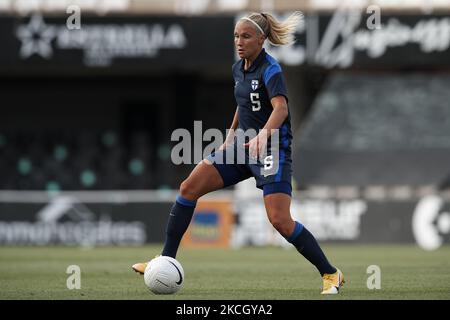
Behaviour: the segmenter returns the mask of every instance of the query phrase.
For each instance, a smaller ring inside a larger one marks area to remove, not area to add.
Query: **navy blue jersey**
[[[273,57],[266,53],[265,49],[263,49],[248,70],[244,70],[245,61],[242,59],[236,62],[232,68],[235,85],[234,93],[238,108],[238,128],[243,130],[254,129],[258,132],[265,126],[273,110],[270,100],[274,97],[280,95],[284,96],[288,102],[287,91],[285,81],[280,65]],[[285,149],[290,149],[292,137],[290,121],[290,113],[280,128],[279,136],[280,138],[280,148]]]
[[[251,163],[248,153],[248,148],[244,148],[243,143],[234,142],[221,150],[217,150],[207,157],[217,170],[222,178],[225,187],[230,186],[253,176],[256,181],[256,186],[263,190],[264,196],[274,193],[284,193],[290,195],[292,190],[291,181],[292,176],[291,143],[292,138],[290,120],[289,114],[279,129],[279,149],[271,147],[271,140],[267,144],[267,152],[256,162]],[[287,91],[281,68],[277,61],[263,50],[248,70],[244,71],[244,61],[240,60],[234,64],[232,69],[235,82],[235,96],[238,107],[238,129],[247,130],[254,129],[256,134],[265,126],[273,110],[270,100],[274,97],[280,95],[287,97]]]

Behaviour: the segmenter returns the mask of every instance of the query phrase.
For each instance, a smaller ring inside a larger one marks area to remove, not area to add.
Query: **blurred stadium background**
[[[86,1],[0,0],[0,244],[4,259],[21,246],[66,246],[75,247],[160,245],[163,241],[166,218],[180,183],[195,165],[173,165],[171,133],[178,128],[184,128],[193,133],[194,121],[202,121],[202,129],[217,128],[224,132],[230,125],[235,107],[231,66],[235,60],[232,33],[236,19],[248,11],[270,11],[282,18],[300,9],[306,17],[296,32],[297,42],[289,47],[266,47],[281,63],[287,80],[294,133],[294,190],[292,215],[304,222],[322,243],[333,245],[406,245],[414,248],[419,261],[423,251],[445,250],[439,265],[449,271],[450,210],[450,1],[392,0],[372,1],[302,0],[293,1],[255,0],[92,0]],[[255,189],[254,181],[250,180],[207,196],[199,202],[193,221],[182,243],[185,248],[238,248],[262,246],[288,246],[267,221],[260,191]],[[81,28],[71,30],[68,25],[70,4],[81,8]],[[193,146],[193,154],[202,146]]]

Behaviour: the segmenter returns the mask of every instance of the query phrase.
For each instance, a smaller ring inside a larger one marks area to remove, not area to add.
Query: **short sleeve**
[[[281,68],[278,64],[272,64],[265,70],[263,79],[266,87],[269,98],[270,99],[276,96],[281,95],[285,96],[286,100],[288,100],[287,94],[287,90],[285,80]]]

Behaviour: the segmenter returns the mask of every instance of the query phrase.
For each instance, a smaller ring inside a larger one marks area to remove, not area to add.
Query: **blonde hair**
[[[276,46],[290,44],[295,41],[293,34],[295,31],[297,26],[303,18],[303,14],[299,11],[296,11],[288,17],[285,21],[281,22],[277,20],[274,16],[268,13],[252,13],[248,15],[242,19],[249,20],[254,23],[257,28],[258,32],[263,31],[264,36],[268,39],[271,44]]]

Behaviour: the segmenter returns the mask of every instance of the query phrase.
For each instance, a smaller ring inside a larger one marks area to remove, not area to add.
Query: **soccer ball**
[[[184,271],[180,263],[174,258],[167,256],[158,256],[149,262],[145,270],[144,277],[144,281],[146,285],[150,290],[152,292],[156,294],[172,294],[178,291],[181,287],[184,280]]]

